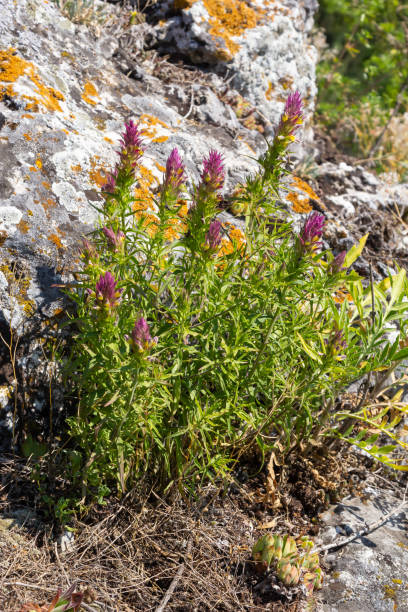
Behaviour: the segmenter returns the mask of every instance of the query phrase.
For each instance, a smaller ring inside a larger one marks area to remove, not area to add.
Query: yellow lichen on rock
[[[324,209],[326,208],[324,204],[321,201],[319,197],[310,186],[310,185],[297,176],[293,176],[290,186],[297,191],[289,192],[285,198],[291,202],[293,211],[300,214],[311,212],[313,209],[310,200],[318,202],[320,207]]]
[[[312,206],[310,205],[310,201],[309,197],[301,196],[297,193],[291,192],[287,194],[286,198],[291,202],[293,211],[299,214],[302,213],[307,213],[313,210]]]
[[[241,35],[248,29],[254,28],[263,16],[262,11],[256,11],[250,7],[243,0],[203,0],[203,3],[210,17],[209,23],[210,25],[209,33],[215,37],[219,37],[223,39],[231,57],[226,59],[230,59],[238,51],[239,46],[236,42],[232,40],[232,37]],[[174,0],[174,7],[178,9],[190,8],[194,4],[195,0]]]
[[[97,104],[97,100],[92,99],[95,98],[99,99],[99,95],[97,90],[95,86],[90,81],[86,81],[84,85],[84,90],[81,96],[83,100],[87,103],[92,105],[96,105]]]
[[[26,109],[36,112],[39,110],[39,106],[43,106],[49,111],[62,111],[59,102],[65,99],[62,93],[51,87],[45,85],[38,74],[34,64],[25,60],[19,56],[14,48],[10,48],[7,50],[0,50],[0,99],[7,95],[12,97],[18,95],[13,88],[13,84],[17,82],[20,77],[27,77],[35,86],[35,93],[40,97],[24,95],[20,96],[23,99],[27,100]]]

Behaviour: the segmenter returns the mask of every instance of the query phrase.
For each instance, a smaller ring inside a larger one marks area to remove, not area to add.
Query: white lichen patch
[[[5,205],[7,206],[0,206],[0,231],[6,231],[8,235],[12,234],[16,231],[16,227],[21,220],[23,215],[22,211],[15,207]]]
[[[52,184],[52,192],[58,197],[60,205],[61,205],[70,213],[78,214],[80,221],[87,223],[92,223],[96,218],[95,212],[90,208],[86,197],[83,191],[77,190],[75,188],[72,184],[66,181]]]

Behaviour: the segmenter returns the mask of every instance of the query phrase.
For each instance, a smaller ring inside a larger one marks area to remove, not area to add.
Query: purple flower
[[[296,129],[302,124],[303,120],[302,108],[303,104],[299,91],[295,91],[294,93],[290,94],[286,101],[285,107],[280,119],[280,122],[278,128],[278,136],[282,138],[288,138],[291,140],[295,140],[293,135]]]
[[[222,189],[225,178],[225,173],[222,155],[215,150],[211,150],[208,157],[203,162],[203,169],[201,175],[201,180],[200,187],[204,188],[207,191],[213,192]]]
[[[135,168],[139,159],[142,155],[144,150],[142,138],[142,133],[139,128],[131,119],[128,123],[125,124],[125,130],[122,135],[121,142],[121,150],[117,153],[119,153],[121,165],[132,170]]]
[[[339,273],[342,269],[343,268],[346,254],[345,250],[339,253],[330,264],[330,270],[332,274],[334,274]]]
[[[170,189],[177,195],[183,182],[185,179],[185,168],[177,148],[173,148],[167,160],[166,165],[166,170],[163,188],[163,191]]]
[[[156,337],[152,338],[150,334],[150,330],[148,324],[144,318],[140,317],[135,323],[134,327],[131,333],[131,338],[129,339],[133,349],[142,352],[148,350],[157,344],[158,338]]]
[[[300,243],[303,251],[310,251],[312,252],[318,248],[322,244],[320,240],[322,236],[325,219],[323,215],[317,212],[313,212],[307,219],[299,236]]]
[[[116,168],[113,172],[109,173],[107,177],[107,181],[102,187],[102,192],[109,193],[107,194],[112,194],[114,193],[116,189],[117,170]]]
[[[338,330],[334,330],[330,338],[324,340],[328,350],[328,353],[335,357],[339,359],[338,355],[344,352],[348,345],[344,337],[343,330]]]
[[[209,249],[213,251],[217,250],[221,242],[222,238],[222,224],[217,220],[213,220],[210,224],[208,231],[206,235],[205,242]]]
[[[95,290],[95,295],[97,302],[104,306],[109,308],[113,308],[119,304],[121,297],[122,289],[117,289],[117,283],[113,275],[108,271],[104,274],[106,275],[101,275],[96,285]]]
[[[102,230],[107,239],[109,245],[114,248],[115,251],[118,251],[121,247],[122,244],[125,237],[124,233],[121,231],[116,232],[116,234],[112,228],[103,227]]]
[[[81,255],[88,261],[94,259],[96,259],[98,255],[94,245],[91,243],[85,238],[84,237],[82,244]]]

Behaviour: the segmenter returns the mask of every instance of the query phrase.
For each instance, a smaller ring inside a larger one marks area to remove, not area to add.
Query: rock
[[[364,260],[367,255],[374,265],[374,277],[376,281],[385,276],[395,260],[401,265],[406,266],[408,259],[408,228],[403,220],[408,211],[408,185],[391,183],[372,174],[360,166],[352,166],[343,162],[336,164],[328,162],[316,166],[316,177],[322,202],[326,205],[327,224],[326,222],[325,236],[330,246],[336,250],[348,249],[365,234],[369,234],[364,254],[355,264],[356,271],[368,278],[370,273],[368,258]]]
[[[219,72],[227,71],[237,91],[254,105],[267,120],[270,133],[277,124],[289,91],[298,89],[306,102],[306,116],[310,117],[314,107],[314,98],[316,94],[315,71],[317,52],[308,39],[308,34],[313,24],[313,15],[318,2],[295,2],[288,0],[270,3],[266,0],[259,0],[249,3],[238,0],[175,0],[174,5],[180,14],[159,22],[157,27],[157,47],[160,52],[186,58],[193,63],[206,64]],[[167,14],[170,3],[160,3],[158,10],[162,17]]]
[[[70,552],[74,549],[75,543],[75,537],[73,532],[71,531],[65,530],[62,535],[58,538],[58,545],[61,551],[61,553],[65,553]]]
[[[326,562],[330,561],[331,571],[318,596],[320,612],[389,612],[408,609],[408,594],[406,576],[406,569],[408,565],[408,507],[404,508],[379,528],[336,551],[332,551],[326,558]],[[397,507],[401,501],[393,492],[377,482],[374,487],[366,486],[364,493],[364,499],[348,497],[321,516],[326,528],[321,536],[324,543],[328,543],[346,535],[352,534],[368,525],[379,521],[383,516]],[[338,530],[335,537],[333,529]]]
[[[194,93],[201,97],[195,111],[203,124],[184,118],[162,82],[146,71],[146,78],[136,81],[122,74],[115,58],[119,58],[116,38],[104,33],[98,40],[85,26],[75,25],[63,17],[55,4],[34,0],[3,0],[0,27],[0,110],[2,121],[0,145],[0,273],[0,331],[6,339],[11,328],[19,343],[16,359],[17,383],[16,392],[24,405],[29,434],[35,436],[44,433],[41,419],[47,422],[50,370],[43,354],[40,366],[35,356],[42,354],[45,338],[54,343],[61,332],[56,329],[56,322],[69,305],[57,286],[71,280],[71,273],[77,266],[81,237],[93,229],[98,215],[95,209],[102,201],[100,190],[107,172],[115,163],[117,146],[124,122],[133,119],[146,131],[147,150],[143,160],[139,187],[143,190],[160,182],[167,157],[174,146],[178,147],[185,161],[191,182],[197,179],[201,161],[213,147],[223,153],[227,170],[226,190],[257,167],[250,157],[260,137],[238,123],[229,106],[220,102],[211,90],[200,87]],[[3,428],[2,445],[8,444],[15,418],[12,399],[8,398],[0,415]],[[139,48],[143,48],[142,36],[151,31],[147,23],[125,31],[133,43],[139,37]],[[55,424],[65,416],[58,392],[54,402]],[[8,348],[2,343],[0,347],[4,363],[8,363]],[[191,86],[184,87],[186,99],[190,100]],[[15,385],[16,381],[0,380],[0,384]]]

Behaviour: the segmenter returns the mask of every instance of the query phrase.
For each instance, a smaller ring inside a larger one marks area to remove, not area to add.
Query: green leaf
[[[393,357],[393,360],[396,361],[408,358],[408,347],[406,347],[397,352]]]
[[[322,364],[322,361],[319,355],[313,348],[309,346],[298,332],[296,332],[296,334],[302,346],[302,347],[309,357],[320,364]]]
[[[406,273],[405,269],[402,268],[398,273],[398,274],[392,277],[392,286],[390,300],[387,309],[387,313],[391,308],[391,307],[395,301],[399,298],[403,290]],[[407,307],[408,309],[408,304]]]
[[[22,444],[22,450],[25,457],[29,457],[32,456],[35,460],[45,455],[47,451],[47,444],[42,442],[37,441],[29,434],[26,439]]]
[[[369,234],[367,233],[362,237],[357,245],[353,245],[346,255],[345,257],[344,266],[345,268],[349,268],[357,259],[360,256],[365,245]]]

